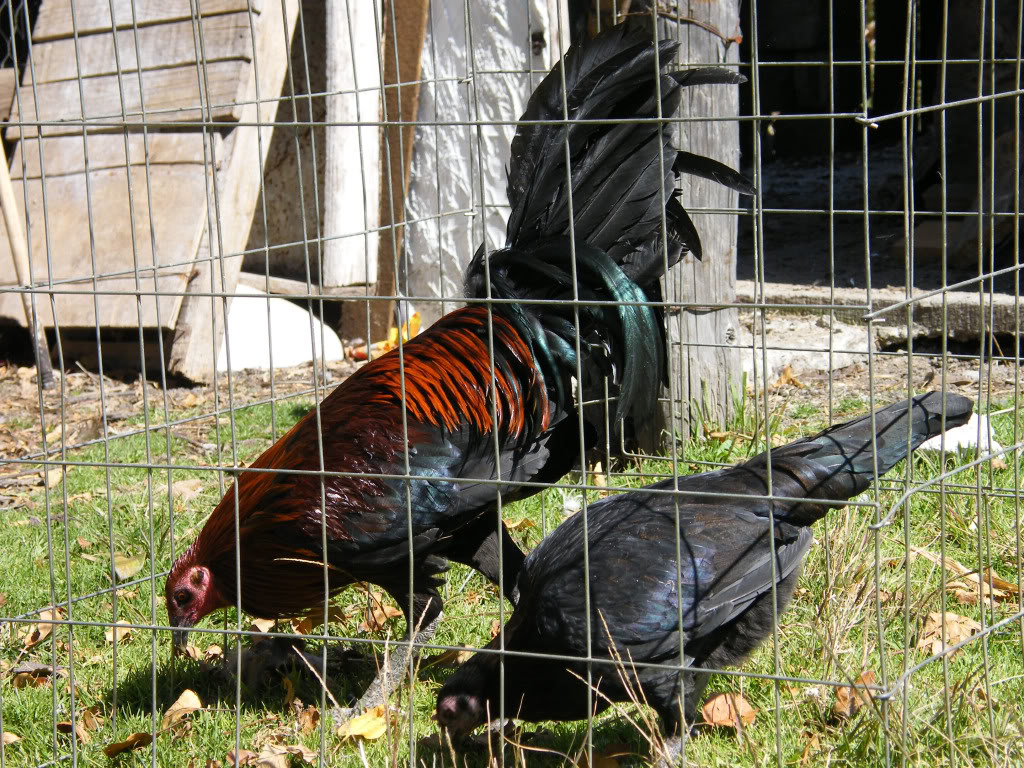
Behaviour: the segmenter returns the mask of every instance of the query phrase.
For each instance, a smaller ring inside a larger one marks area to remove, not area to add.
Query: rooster
[[[449,560],[469,564],[502,588],[510,602],[524,557],[497,514],[501,504],[531,495],[572,469],[581,453],[576,398],[601,391],[598,384],[610,376],[618,396],[617,416],[642,423],[651,416],[665,373],[665,342],[658,279],[688,251],[701,256],[699,237],[673,189],[677,175],[690,172],[751,193],[743,177],[714,160],[675,150],[661,118],[675,114],[684,85],[743,82],[737,73],[711,68],[661,74],[678,47],[634,25],[620,25],[571,50],[534,91],[512,143],[507,192],[511,206],[505,248],[487,254],[480,248],[466,269],[466,293],[475,303],[446,315],[416,338],[360,368],[236,478],[194,542],[175,561],[166,582],[166,602],[175,646],[185,645],[188,629],[214,610],[236,605],[258,617],[292,617],[323,603],[325,596],[355,582],[374,582],[393,596],[405,613],[408,640],[422,644],[432,636],[442,609],[439,591]],[[406,641],[393,652],[389,672],[379,675],[357,704],[356,710],[382,703],[404,674],[411,645]]]
[[[548,535],[526,560],[519,577],[520,599],[502,634],[458,669],[438,693],[436,718],[454,739],[499,715],[504,687],[504,716],[534,721],[583,719],[615,702],[645,701],[659,713],[672,757],[679,751],[681,726],[695,724],[696,707],[712,670],[738,664],[772,632],[774,617],[785,609],[793,593],[804,556],[813,542],[810,525],[863,490],[926,439],[968,421],[974,404],[967,397],[932,392],[886,408],[787,445],[759,455],[739,465],[712,472],[671,479],[590,505],[586,515],[574,515]],[[588,701],[588,663],[563,658],[587,656],[594,657]],[[584,585],[586,566],[583,543],[586,536],[589,561],[589,604]],[[514,653],[552,654],[562,658],[544,659]],[[591,643],[587,643],[588,603]]]

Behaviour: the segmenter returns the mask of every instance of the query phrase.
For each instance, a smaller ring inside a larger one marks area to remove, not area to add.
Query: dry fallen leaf
[[[198,404],[198,398],[195,393],[190,391],[183,397],[179,404],[183,408],[191,408]]]
[[[821,750],[819,737],[817,733],[811,733],[805,746],[801,754],[799,765],[804,766],[811,764],[811,759]]]
[[[324,612],[322,606],[319,606],[300,620],[294,618],[291,622],[292,631],[298,634],[311,634],[313,630],[324,624]],[[327,617],[327,623],[336,622],[341,622],[349,618],[353,615],[340,607],[331,605],[328,610]]]
[[[714,726],[737,728],[739,724],[747,726],[754,722],[757,712],[741,695],[730,693],[714,693],[709,696],[702,708],[704,722]]]
[[[361,737],[367,740],[374,740],[383,736],[386,730],[386,707],[380,706],[368,710],[364,713],[342,724],[337,731],[337,735],[344,737]]]
[[[81,549],[87,549],[92,546],[92,542],[82,537],[77,537],[77,543]]]
[[[225,655],[222,647],[216,644],[211,644],[204,650],[203,655],[204,660],[210,661],[221,658]]]
[[[234,766],[248,766],[255,765],[257,757],[256,753],[246,749],[241,749],[236,756],[234,749],[229,751],[226,757],[228,764]]]
[[[490,628],[490,635],[491,639],[496,638],[499,634],[501,629],[501,625],[498,619],[493,619]]]
[[[466,648],[460,649],[453,649],[442,653],[427,661],[427,666],[432,667],[436,666],[441,667],[453,667],[460,666],[473,656],[473,650]]]
[[[869,703],[872,697],[870,690],[846,686],[840,686],[835,689],[835,700],[833,711],[835,717],[842,719],[852,718],[864,706]],[[859,686],[870,686],[875,684],[875,674],[871,669],[860,675],[855,682]]]
[[[376,603],[372,607],[367,609],[365,620],[358,625],[357,629],[361,632],[375,632],[385,628],[389,619],[403,615],[402,611],[394,606]]]
[[[105,638],[107,643],[112,643],[116,641],[125,641],[131,637],[132,629],[128,626],[129,622],[119,621],[107,628],[104,633]]]
[[[515,521],[506,520],[504,521],[506,528],[510,531],[532,528],[536,526],[535,522],[527,517],[523,517]]]
[[[41,472],[40,477],[46,487],[51,489],[58,485],[62,480],[64,476],[64,470],[70,471],[72,467],[66,467],[58,466]]]
[[[103,749],[105,755],[109,758],[115,757],[125,752],[144,747],[152,743],[152,735],[149,733],[133,733],[128,738],[123,741],[110,744]]]
[[[593,755],[593,764],[589,761],[586,747],[583,748],[576,762],[578,768],[619,768],[620,764],[619,757],[629,756],[634,753],[627,744],[617,743],[607,746],[598,752],[595,748]]]
[[[56,728],[59,732],[69,734],[73,731],[76,735],[78,741],[82,743],[90,743],[91,737],[80,718],[73,724],[69,721],[63,721],[56,724]]]
[[[40,621],[37,625],[36,624],[25,638],[24,648],[27,650],[37,645],[51,635],[55,626],[51,621],[63,619],[63,611],[59,608],[42,610],[39,615]]]
[[[295,692],[294,685],[289,677],[282,677],[282,684],[285,690],[285,698],[284,703],[285,707],[289,707],[295,699]]]
[[[170,707],[163,716],[161,723],[161,729],[165,729],[176,723],[186,716],[203,708],[202,703],[197,694],[190,689],[186,689]]]
[[[252,620],[250,629],[253,630],[265,633],[270,631],[275,626],[275,621],[272,619],[257,618]]]
[[[12,732],[3,731],[0,737],[0,741],[6,746],[17,742],[21,740],[20,736]]]
[[[943,618],[941,612],[930,612],[927,617],[922,628],[916,647],[927,650],[931,655],[936,655],[944,651],[942,638],[943,624]],[[946,647],[952,646],[962,642],[981,630],[981,625],[972,619],[947,611],[945,615],[945,621]]]
[[[777,389],[788,384],[801,389],[805,386],[796,376],[794,373],[791,365],[788,363],[773,386],[773,388]]]
[[[318,753],[301,745],[289,745],[267,744],[263,748],[253,763],[257,768],[288,768],[290,764],[290,756],[294,755],[300,757],[304,762],[312,763],[318,760]]]
[[[190,501],[197,496],[202,490],[202,481],[198,478],[175,481],[171,487],[172,496],[185,503]]]
[[[318,726],[320,719],[320,712],[316,707],[311,705],[304,708],[298,715],[297,720],[299,730],[303,733],[308,733],[312,731]]]
[[[119,581],[124,581],[131,578],[140,572],[145,562],[145,557],[131,557],[119,553],[115,553],[113,558],[115,575]]]

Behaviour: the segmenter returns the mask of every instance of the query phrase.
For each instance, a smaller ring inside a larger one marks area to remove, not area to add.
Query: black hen
[[[772,551],[779,613],[787,606],[813,536],[808,526],[862,491],[907,454],[909,404],[911,450],[942,430],[966,423],[973,408],[969,398],[947,393],[942,424],[942,393],[929,393],[860,418],[771,451],[771,493],[797,500],[769,502],[766,453],[728,469],[678,478],[678,495],[671,479],[593,504],[588,510],[592,657],[659,665],[626,671],[607,664],[594,664],[592,705],[599,712],[611,701],[631,701],[624,679],[656,709],[669,736],[678,736],[682,717],[691,725],[710,670],[738,664],[772,632]],[[557,527],[527,558],[519,577],[520,600],[503,633],[506,650],[586,656],[586,612],[584,600],[583,515],[576,515]],[[534,721],[587,718],[587,664],[507,655],[504,660],[505,716]],[[499,713],[499,653],[477,653],[446,682],[438,695],[437,720],[457,737]],[[774,512],[774,546],[768,513]],[[729,494],[733,497],[708,497],[698,493]],[[877,445],[877,469],[871,441]],[[498,637],[487,648],[500,648]]]

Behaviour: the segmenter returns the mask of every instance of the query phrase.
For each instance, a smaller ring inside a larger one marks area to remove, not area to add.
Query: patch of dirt
[[[46,452],[52,460],[64,451],[103,441],[105,420],[108,439],[140,430],[142,426],[129,422],[142,416],[145,403],[162,415],[165,397],[157,381],[144,384],[140,378],[104,377],[102,389],[99,375],[82,370],[68,371],[52,390],[43,390],[41,403],[34,367],[0,362],[0,458],[0,508],[4,500],[3,490],[8,487],[42,485],[46,480],[39,465],[24,462],[44,457],[44,433],[41,427],[40,410],[45,414]],[[232,372],[230,383],[227,374],[220,376],[215,385],[177,386],[166,389],[167,407],[172,420],[171,435],[191,445],[198,459],[208,464],[216,449],[214,413],[225,414],[229,408],[301,395],[315,396],[312,364],[274,370],[273,383],[269,371],[247,370]],[[317,367],[321,374],[320,391],[322,397],[352,373],[359,365],[346,360]]]

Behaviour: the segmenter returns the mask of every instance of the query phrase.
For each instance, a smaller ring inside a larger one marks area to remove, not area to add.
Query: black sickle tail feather
[[[576,374],[576,315],[578,311],[584,390],[607,374],[618,385],[618,415],[644,419],[653,409],[665,371],[664,329],[660,311],[642,303],[661,300],[659,278],[687,252],[701,256],[700,239],[674,188],[677,175],[688,173],[711,179],[748,194],[753,189],[742,176],[717,161],[674,149],[662,118],[672,118],[679,105],[683,87],[705,84],[737,84],[745,78],[728,70],[710,68],[664,73],[679,47],[669,40],[654,44],[649,25],[628,22],[611,28],[593,39],[572,47],[532,94],[512,144],[507,190],[511,207],[505,248],[487,256],[479,250],[467,270],[466,295],[478,299],[489,296],[523,302],[495,304],[495,309],[510,318],[532,345],[548,388],[563,413],[572,409],[569,377]],[[568,302],[574,299],[605,303],[575,308]],[[664,219],[667,241],[661,236]]]
[[[803,439],[771,451],[773,490],[775,495],[827,500],[839,500],[852,498],[867,489],[874,478],[887,472],[908,454],[908,417],[910,431],[909,449],[913,451],[929,438],[968,422],[974,403],[968,398],[951,393],[931,392],[878,410],[857,419],[828,429],[817,435]],[[811,524],[837,504],[796,503],[779,502],[776,506],[776,515],[796,524]],[[760,454],[736,469],[766,476],[766,455]]]

